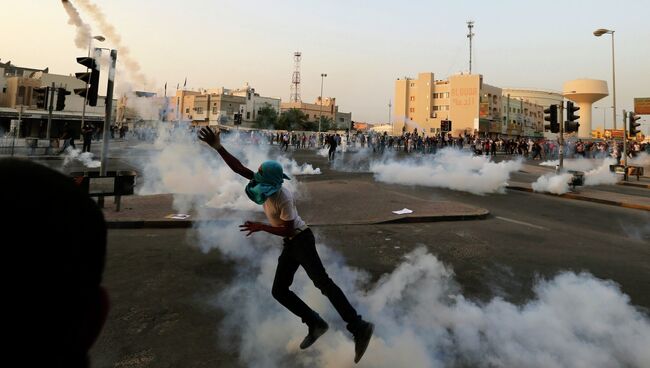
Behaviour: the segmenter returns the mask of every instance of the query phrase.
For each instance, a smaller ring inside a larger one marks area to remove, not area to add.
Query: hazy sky
[[[467,20],[475,20],[473,72],[483,74],[486,83],[502,87],[522,87],[561,90],[563,81],[579,78],[603,79],[611,83],[611,36],[594,37],[591,32],[602,27],[616,30],[617,108],[632,109],[633,97],[650,97],[650,2],[646,0],[594,1],[523,1],[519,0],[467,1],[360,1],[354,0],[306,1],[130,0],[94,0],[122,37],[122,44],[128,46],[152,83],[145,88],[160,92],[167,81],[169,94],[187,76],[188,88],[239,87],[248,82],[262,94],[288,100],[293,66],[293,51],[302,51],[302,100],[312,102],[320,93],[321,73],[326,73],[323,95],[336,97],[342,111],[351,111],[357,121],[386,121],[395,78],[431,71],[440,79],[468,69]],[[80,70],[74,59],[88,52],[74,47],[75,28],[67,23],[68,17],[59,0],[3,1],[0,14],[0,58],[18,65],[39,68],[49,66],[52,73],[69,74]],[[95,34],[102,34],[101,28],[72,0]],[[598,126],[602,118],[602,110],[594,110],[594,123]],[[611,107],[611,96],[595,104]],[[118,83],[127,81],[127,75],[117,74]],[[111,47],[114,43],[109,39],[100,46]],[[611,109],[607,114],[607,124],[611,126]],[[146,86],[134,85],[140,91]]]

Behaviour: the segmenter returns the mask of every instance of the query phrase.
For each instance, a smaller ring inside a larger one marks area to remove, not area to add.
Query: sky
[[[395,80],[404,76],[417,77],[417,72],[433,72],[437,80],[468,70],[469,52],[467,20],[475,21],[473,45],[473,73],[482,73],[486,83],[500,87],[517,87],[561,91],[563,82],[579,78],[604,79],[611,85],[611,36],[596,37],[591,33],[598,28],[615,29],[617,111],[632,109],[634,97],[650,97],[650,3],[646,0],[592,1],[574,0],[521,1],[517,0],[471,1],[380,0],[370,1],[351,0],[309,1],[277,0],[273,1],[201,0],[93,0],[120,35],[122,46],[127,46],[149,81],[149,85],[140,85],[123,73],[117,73],[117,82],[122,90],[128,83],[132,89],[162,92],[164,84],[168,82],[168,94],[187,77],[187,88],[241,87],[247,82],[262,95],[289,99],[294,51],[301,51],[302,101],[311,102],[320,95],[321,73],[329,75],[323,80],[324,96],[335,96],[342,112],[352,112],[354,121],[384,122],[388,120],[388,103],[393,97]],[[59,0],[6,1],[0,13],[0,60],[22,66],[40,68],[49,67],[52,73],[70,74],[81,70],[75,59],[88,51],[74,46],[75,28],[67,23],[68,17]],[[71,0],[95,34],[102,34],[101,28],[75,1]],[[593,111],[594,128],[601,124],[602,109]],[[594,106],[612,106],[611,96],[597,102]],[[116,41],[109,39],[96,46],[115,47]],[[650,117],[644,116],[641,121],[647,130],[650,126]],[[611,127],[610,109],[605,122]]]

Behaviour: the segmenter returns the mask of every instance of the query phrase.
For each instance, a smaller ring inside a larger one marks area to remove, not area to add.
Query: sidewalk
[[[311,226],[354,225],[392,223],[472,220],[487,218],[489,210],[453,202],[428,200],[389,190],[372,183],[352,180],[327,180],[323,181],[300,183],[307,192],[297,199],[297,207],[302,218]],[[174,195],[170,194],[143,196],[123,196],[121,204],[121,211],[116,213],[113,198],[106,198],[104,212],[109,228],[185,228],[192,227],[194,223],[206,221],[217,221],[225,216],[245,219],[244,214],[238,215],[237,211],[222,209],[207,209],[199,215],[195,210],[187,213],[190,217],[186,219],[173,219],[169,216],[177,213],[173,206]],[[412,210],[410,214],[398,215],[393,212],[405,208]],[[261,211],[254,215],[251,220],[264,220],[264,215]],[[250,217],[250,213],[245,214]]]

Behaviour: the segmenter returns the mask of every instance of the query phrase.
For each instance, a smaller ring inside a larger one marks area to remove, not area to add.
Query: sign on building
[[[634,111],[636,114],[645,115],[650,115],[650,97],[646,98],[634,98]]]

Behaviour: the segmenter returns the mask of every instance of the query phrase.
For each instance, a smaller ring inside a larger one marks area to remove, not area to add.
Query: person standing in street
[[[338,143],[336,136],[332,135],[328,137],[329,149],[328,154],[328,158],[329,162],[334,161],[336,150]]]
[[[86,122],[83,128],[82,129],[83,143],[82,152],[90,152],[91,142],[93,137],[94,131],[93,127],[88,123]]]
[[[59,152],[59,154],[61,154],[65,152],[68,147],[73,147],[71,148],[76,149],[76,147],[74,141],[74,131],[68,122],[66,122],[63,129],[63,133],[60,138],[64,140],[64,144],[62,148]]]
[[[222,146],[220,139],[220,132],[215,132],[209,127],[203,127],[199,133],[199,139],[215,149],[228,166],[236,173],[249,180],[244,192],[252,201],[262,206],[270,224],[248,221],[240,226],[240,230],[246,232],[247,237],[256,232],[263,231],[283,238],[283,249],[279,258],[272,288],[272,296],[292,313],[301,318],[308,328],[308,333],[299,346],[305,350],[329,329],[328,324],[293,292],[289,288],[293,282],[295,273],[301,265],[314,284],[330,301],[347,325],[347,330],[353,334],[355,345],[355,355],[354,362],[358,363],[365,352],[373,333],[374,325],[362,319],[341,290],[328,275],[316,250],[314,234],[298,214],[292,192],[282,185],[283,181],[290,178],[283,173],[282,165],[275,161],[265,161],[255,173],[245,166]]]

